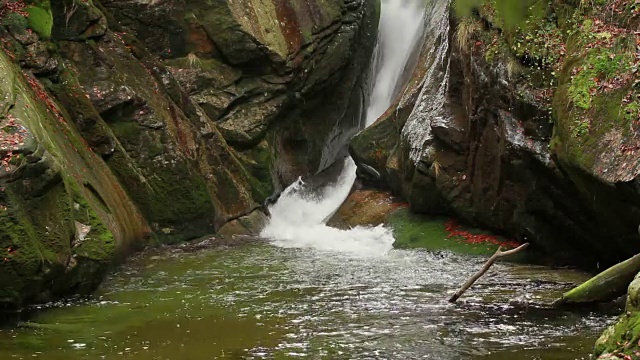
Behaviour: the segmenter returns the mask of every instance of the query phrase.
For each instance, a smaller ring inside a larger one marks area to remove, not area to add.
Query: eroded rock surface
[[[498,43],[501,29],[487,16],[465,24],[472,35],[457,33],[459,20],[444,2],[429,8],[425,36],[420,59],[409,83],[395,104],[375,124],[353,138],[350,148],[364,183],[387,188],[407,199],[416,213],[452,214],[471,224],[495,230],[521,241],[529,242],[548,259],[592,268],[608,266],[624,260],[640,251],[636,230],[640,216],[640,192],[637,187],[639,158],[635,155],[638,141],[639,121],[622,121],[624,96],[633,84],[627,73],[620,70],[620,90],[594,89],[593,102],[602,105],[584,113],[572,102],[566,92],[578,63],[574,61],[555,62],[563,66],[561,75],[551,76],[552,69],[539,70],[541,65],[524,56],[515,64],[492,45]],[[599,15],[554,2],[548,11],[552,20],[553,11],[562,11],[580,20]],[[567,39],[567,59],[584,57],[584,45]],[[575,137],[577,115],[589,118],[591,128],[579,138]],[[551,88],[538,89],[533,84],[536,78],[550,78]],[[545,102],[541,99],[555,89],[555,97]],[[514,69],[524,72],[530,77],[514,76]],[[629,30],[620,29],[620,33],[633,39]],[[620,111],[613,117],[614,103]],[[562,24],[564,18],[551,22]],[[372,173],[382,174],[378,180]]]
[[[15,307],[72,292],[91,290],[117,256],[150,242],[173,242],[197,238],[235,225],[253,231],[263,219],[256,210],[266,198],[300,176],[314,174],[345,153],[347,141],[360,127],[368,64],[375,43],[378,12],[375,2],[360,0],[300,1],[135,1],[102,1],[82,2],[66,1],[0,2],[1,78],[2,169],[0,175],[0,248],[7,250],[0,268],[0,306]]]

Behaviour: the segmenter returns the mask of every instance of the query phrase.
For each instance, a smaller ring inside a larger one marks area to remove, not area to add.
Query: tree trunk
[[[640,270],[640,253],[627,260],[611,267],[573,289],[563,294],[562,298],[555,302],[555,306],[578,304],[584,304],[601,303],[611,301],[625,294],[629,285]]]

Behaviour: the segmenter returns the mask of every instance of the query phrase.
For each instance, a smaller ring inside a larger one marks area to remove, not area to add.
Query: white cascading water
[[[384,255],[391,249],[394,241],[391,231],[382,226],[374,227],[356,227],[349,230],[341,230],[327,226],[326,222],[345,200],[356,178],[356,166],[351,158],[345,158],[346,164],[337,182],[323,189],[320,194],[310,195],[304,189],[304,183],[300,180],[289,187],[283,192],[278,202],[270,208],[271,218],[261,233],[262,237],[270,239],[276,246],[302,248],[312,248],[362,256]],[[374,85],[367,110],[366,125],[371,125],[393,102],[399,91],[402,74],[416,44],[420,40],[424,25],[424,0],[382,0],[382,6],[378,40],[377,59],[374,59],[375,76]]]
[[[421,37],[424,26],[425,5],[423,0],[382,0],[382,12],[379,26],[378,47],[378,56],[373,60],[376,71],[374,87],[371,94],[367,111],[366,124],[368,126],[375,122],[380,115],[385,112],[394,100],[400,89],[401,78],[410,56]]]

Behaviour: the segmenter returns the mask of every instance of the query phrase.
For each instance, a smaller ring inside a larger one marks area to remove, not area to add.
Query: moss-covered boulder
[[[628,358],[632,359],[638,357],[640,352],[640,277],[636,276],[635,280],[628,286],[628,294],[625,311],[618,319],[615,324],[606,329],[596,343],[594,353],[598,359],[611,359]]]
[[[68,121],[67,115],[34,77],[21,71],[4,52],[0,52],[0,97],[4,99],[0,108],[0,151],[3,166],[0,175],[0,245],[4,252],[0,266],[0,306],[14,308],[36,301],[45,301],[72,292],[85,293],[93,289],[116,258],[142,242],[150,234],[146,222],[101,158],[90,150],[75,128]]]
[[[616,249],[619,253],[631,256],[640,250],[637,240],[636,228],[640,217],[640,193],[638,185],[640,180],[640,85],[637,74],[640,58],[637,51],[638,36],[628,19],[615,17],[605,19],[599,14],[606,6],[597,6],[569,19],[574,22],[572,35],[567,39],[567,58],[559,76],[553,104],[555,129],[551,147],[560,165],[576,188],[588,211],[596,215],[590,220],[597,235],[607,239],[607,247]]]

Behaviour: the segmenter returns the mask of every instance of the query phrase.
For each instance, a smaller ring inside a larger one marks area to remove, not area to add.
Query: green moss
[[[45,8],[38,6],[31,6],[26,8],[26,10],[29,14],[28,19],[29,27],[37,33],[41,37],[45,39],[50,39],[51,35],[53,23],[53,16],[49,8]]]
[[[18,123],[28,129],[29,139],[25,144],[32,152],[32,160],[13,175],[18,181],[0,184],[6,190],[0,193],[0,203],[7,205],[7,210],[0,213],[0,248],[8,250],[8,260],[0,264],[0,288],[4,289],[1,296],[9,306],[20,306],[26,302],[47,301],[54,297],[78,291],[93,289],[104,273],[105,266],[112,258],[115,247],[120,249],[141,238],[147,230],[146,225],[102,160],[90,150],[61,109],[48,105],[55,101],[32,79],[28,85],[22,72],[0,51],[0,93],[13,102],[7,110]],[[90,225],[92,229],[84,243],[71,246],[76,234],[74,220]],[[79,192],[74,184],[82,184]],[[113,228],[113,234],[107,227]]]
[[[617,323],[606,330],[602,336],[597,342],[594,351],[596,357],[608,354],[615,354],[615,358],[635,358],[640,350],[640,312],[632,312],[623,314],[619,319]]]
[[[72,179],[67,179],[67,187],[72,192],[73,206],[73,219],[78,222],[91,228],[84,241],[81,242],[79,246],[75,251],[76,254],[102,262],[110,263],[114,257],[116,247],[114,237],[111,231],[106,227],[104,223],[82,195],[77,189],[77,186]]]
[[[89,232],[85,235],[84,239],[78,239],[78,234],[76,234],[76,245],[73,247],[72,252],[77,264],[63,279],[69,283],[74,284],[75,292],[82,294],[92,292],[107,272],[117,258],[116,253],[116,242],[112,233],[78,190],[71,179],[67,183],[69,188],[73,189],[73,215],[74,221],[90,228]]]
[[[18,208],[11,207],[0,214],[0,245],[2,248],[2,256],[0,259],[0,304],[11,307],[16,307],[21,306],[26,296],[26,290],[34,275],[37,271],[40,261],[37,248],[34,248],[32,241],[34,232],[31,223],[20,221],[21,215]],[[6,196],[2,203],[7,204]],[[9,249],[15,249],[15,252],[10,252]]]
[[[498,249],[498,245],[490,244],[469,244],[456,237],[451,238],[445,227],[446,218],[429,216],[414,214],[408,209],[400,209],[392,214],[387,221],[387,225],[393,229],[395,240],[394,247],[404,249],[415,249],[419,248],[433,251],[448,250],[457,253],[475,255],[492,255]],[[484,233],[478,229],[464,228],[464,230],[477,234]]]
[[[275,188],[272,179],[272,163],[270,146],[265,140],[251,149],[248,154],[250,161],[244,166],[247,170],[248,180],[251,190],[253,199],[259,203],[263,203],[266,198],[273,194]]]
[[[158,239],[162,242],[171,243],[194,238],[212,232],[208,219],[214,219],[215,212],[209,192],[203,179],[188,168],[186,164],[177,163],[157,171],[152,175],[141,181],[142,173],[136,171],[135,165],[133,166],[122,152],[118,152],[109,159],[109,165],[124,185],[128,193],[145,215],[149,222],[162,227],[158,233]],[[146,165],[142,165],[142,169],[146,169]]]
[[[572,76],[568,92],[569,98],[577,107],[587,110],[591,108],[592,102],[592,98],[596,85],[596,79],[610,80],[617,75],[630,70],[628,65],[632,60],[629,54],[616,54],[610,49],[593,49],[585,55],[579,66],[579,70],[576,75]]]
[[[16,13],[10,13],[0,19],[0,23],[4,26],[13,27],[20,29],[26,29],[29,27],[29,23],[27,19],[23,16],[20,15]]]
[[[0,214],[0,245],[3,250],[0,267],[0,286],[3,290],[0,294],[1,301],[12,307],[20,306],[41,293],[47,286],[44,275],[47,271],[50,278],[59,271],[70,252],[69,246],[73,233],[70,220],[71,205],[69,196],[61,181],[54,185],[42,184],[49,188],[43,195],[35,197],[24,187],[22,181],[4,185],[6,194],[3,201],[9,205],[8,209]],[[35,182],[41,179],[35,171],[26,169],[37,177],[31,178],[25,174],[27,180],[34,182],[35,187],[40,185]]]
[[[626,105],[625,105],[623,109],[624,115],[625,120],[629,123],[633,122],[638,120],[636,119],[640,119],[640,100],[636,99]]]

